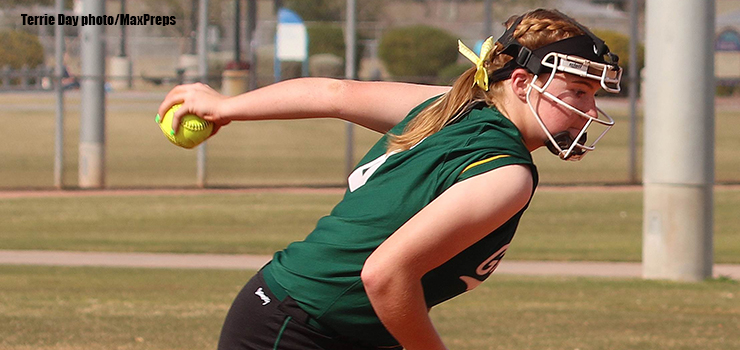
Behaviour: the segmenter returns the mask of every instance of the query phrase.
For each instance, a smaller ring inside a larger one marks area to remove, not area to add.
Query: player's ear
[[[533,75],[524,69],[520,68],[515,70],[512,73],[510,80],[511,80],[511,88],[514,95],[518,97],[522,102],[526,101],[526,93],[529,86],[533,78]]]

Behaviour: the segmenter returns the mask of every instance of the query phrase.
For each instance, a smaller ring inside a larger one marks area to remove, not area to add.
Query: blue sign
[[[281,67],[280,62],[285,61],[295,61],[302,62],[302,76],[308,76],[308,35],[306,27],[299,15],[289,9],[281,8],[278,12],[278,20],[275,41],[275,53],[274,66],[275,82],[280,81],[281,75]]]
[[[715,51],[740,51],[740,34],[736,31],[732,29],[726,29],[719,34],[716,40],[715,45]]]
[[[281,23],[285,24],[290,23],[302,24],[303,22],[299,15],[296,13],[288,9],[284,8],[280,8],[278,11],[278,22]]]

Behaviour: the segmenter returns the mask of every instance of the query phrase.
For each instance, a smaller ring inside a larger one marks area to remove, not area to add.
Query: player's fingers
[[[182,106],[173,113],[172,120],[172,130],[178,131],[181,119],[188,114],[192,114],[199,115],[208,113],[208,108],[204,109],[211,103],[211,99],[219,94],[208,85],[200,83],[193,83],[195,84],[181,85],[176,87],[171,90],[160,105],[158,121],[162,120],[167,112],[173,105],[182,104]]]
[[[206,91],[206,92],[215,91],[205,84],[199,83],[189,84],[179,85],[170,90],[159,107],[158,110],[159,121],[161,121],[167,111],[174,105],[181,104],[190,97],[201,92]]]
[[[176,133],[178,130],[180,126],[180,122],[183,117],[187,114],[189,114],[188,109],[189,111],[188,104],[189,105],[187,101],[182,101],[182,106],[173,112],[172,121],[172,130]]]
[[[171,96],[169,100],[165,100],[171,105],[164,111],[168,111],[173,106],[177,104],[182,104],[179,108],[172,113],[172,130],[176,133],[180,126],[180,122],[183,117],[188,114],[195,114],[193,111],[193,99],[202,84],[198,83],[194,84],[191,84],[187,86],[183,86],[179,91]]]
[[[180,85],[173,88],[166,96],[163,101],[160,105],[158,109],[157,118],[157,122],[161,122],[164,117],[165,113],[174,105],[183,102],[184,98],[184,92],[188,89],[188,85]]]

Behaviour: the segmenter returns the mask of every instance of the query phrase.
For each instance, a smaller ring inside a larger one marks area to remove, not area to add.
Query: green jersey
[[[530,166],[536,187],[537,172],[519,131],[512,122],[495,109],[483,104],[406,151],[386,154],[387,134],[372,147],[349,178],[349,187],[344,196],[328,216],[321,218],[312,232],[304,241],[291,243],[286,249],[275,254],[273,260],[263,271],[268,287],[277,295],[288,295],[320,323],[344,335],[378,346],[390,346],[399,344],[381,324],[368,299],[360,275],[365,261],[376,248],[413,216],[455,183],[506,165],[523,164]],[[427,305],[431,307],[477,286],[493,272],[510,244],[524,208],[502,226],[423,277],[422,282]],[[407,123],[434,99],[418,106],[400,123],[391,130],[390,134],[401,134]]]

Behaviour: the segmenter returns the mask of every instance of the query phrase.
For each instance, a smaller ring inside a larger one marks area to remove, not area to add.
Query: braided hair
[[[472,67],[459,76],[453,84],[452,89],[424,109],[412,120],[408,124],[401,135],[390,135],[387,152],[407,150],[425,138],[437,132],[463,114],[476,104],[484,101],[487,105],[497,105],[503,95],[504,81],[493,82],[487,92],[473,83],[477,67]],[[522,15],[522,19],[514,31],[514,37],[526,48],[534,50],[557,41],[584,34],[582,30],[569,18],[554,10],[538,9]],[[513,59],[510,55],[502,53],[503,45],[497,42],[487,57],[484,58],[484,66],[489,75],[500,68]],[[513,16],[504,23],[508,29],[520,16]]]

